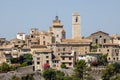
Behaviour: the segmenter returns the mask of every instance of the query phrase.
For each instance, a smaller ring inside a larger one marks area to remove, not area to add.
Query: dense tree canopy
[[[75,67],[75,77],[80,79],[83,80],[84,76],[84,75],[86,71],[87,66],[85,61],[83,60],[79,60],[81,61],[78,61]]]
[[[21,65],[21,67],[28,66],[28,65],[32,65],[32,59],[33,61],[32,56],[31,54],[24,54],[26,55],[22,55],[17,58],[13,58],[13,57],[10,58],[11,62],[11,64],[16,64],[16,63]]]
[[[107,65],[109,66],[105,66],[107,67],[103,70],[101,76],[102,74],[102,79],[105,80],[114,80],[114,79],[116,75],[119,79],[120,69],[120,63],[115,63],[111,64]],[[116,78],[116,80],[117,80],[117,79]]]

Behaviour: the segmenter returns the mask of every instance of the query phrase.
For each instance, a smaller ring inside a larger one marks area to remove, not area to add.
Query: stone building
[[[73,40],[75,38],[79,39],[77,38],[81,38],[81,23],[80,14],[78,13],[74,13],[72,16],[72,36]]]
[[[73,39],[64,39],[64,41],[63,39],[61,43],[58,43],[53,44],[49,45],[53,47],[51,47],[54,53],[55,54],[59,54],[56,56],[59,56],[60,62],[61,64],[65,64],[67,68],[73,68],[75,64],[75,63],[77,60],[79,55],[86,54],[87,52],[91,52],[90,51],[91,40],[85,39],[79,39],[81,40],[75,39],[77,40]]]
[[[10,43],[9,42],[9,41],[6,40],[6,38],[0,38],[0,46],[4,46]]]
[[[17,39],[24,40],[25,40],[26,35],[24,34],[26,33],[17,33]]]
[[[33,53],[34,69],[36,71],[43,71],[44,69],[45,64],[48,64],[51,68],[52,66],[52,51],[48,49],[44,48],[43,49],[35,50]]]
[[[57,15],[55,18],[55,20],[53,20],[52,26],[50,28],[48,32],[52,33],[55,38],[55,43],[60,43],[62,39],[65,39],[66,37],[66,33],[64,29],[63,30],[63,25],[59,19]]]
[[[108,57],[107,58],[109,62],[114,62],[119,60],[119,53],[120,55],[119,51],[120,47],[118,43],[117,44],[115,40],[116,38],[115,37],[111,37],[109,34],[102,31],[98,31],[98,32],[93,33],[87,38],[92,39],[92,45],[93,49],[96,44],[96,50],[94,51],[99,52],[101,52],[103,54],[108,54]],[[91,51],[93,51],[92,49]]]

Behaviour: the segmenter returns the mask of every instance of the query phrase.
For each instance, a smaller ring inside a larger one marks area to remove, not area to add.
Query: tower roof
[[[59,19],[58,15],[57,17],[56,15],[55,20],[53,20],[53,24],[52,22],[53,27],[63,27],[63,25]]]
[[[80,16],[80,13],[76,12],[71,15],[73,16]]]

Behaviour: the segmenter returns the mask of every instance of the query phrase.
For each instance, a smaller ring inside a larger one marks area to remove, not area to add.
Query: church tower
[[[73,39],[77,38],[81,38],[81,27],[80,18],[80,14],[78,13],[74,13],[72,16],[72,37]]]

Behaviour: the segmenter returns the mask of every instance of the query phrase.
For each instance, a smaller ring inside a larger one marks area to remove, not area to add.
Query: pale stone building
[[[6,38],[0,38],[0,46],[4,46],[10,43],[9,42],[9,41],[6,40]]]
[[[116,34],[112,34],[111,37],[113,41],[113,43],[118,44],[120,45],[120,36]]]
[[[47,63],[51,68],[52,66],[52,51],[48,49],[44,48],[43,49],[35,50],[33,53],[34,69],[36,71],[43,71],[44,69],[44,65]]]
[[[72,36],[73,40],[75,38],[81,38],[81,23],[80,14],[78,13],[74,13],[72,16]]]
[[[60,62],[61,64],[59,65],[64,64],[65,64],[67,68],[73,68],[75,64],[75,63],[77,60],[79,55],[86,54],[87,52],[91,52],[90,51],[91,40],[85,39],[79,39],[81,40],[75,39],[77,40],[73,39],[65,39],[64,41],[63,39],[61,43],[57,43],[49,45],[53,51],[55,55],[56,53],[57,55],[55,56],[59,56]]]
[[[62,39],[65,39],[66,37],[66,33],[64,29],[63,30],[63,25],[59,19],[57,15],[54,21],[53,19],[53,21],[52,26],[50,28],[48,32],[52,33],[55,38],[55,43],[60,43]]]
[[[117,42],[113,40],[117,38],[109,36],[109,34],[102,31],[98,31],[98,32],[93,33],[87,38],[92,39],[92,46],[93,48],[96,44],[96,50],[97,52],[101,52],[103,54],[108,54],[108,57],[107,58],[109,62],[115,62],[119,60],[119,56],[120,52],[119,51],[120,47],[118,43],[115,43]]]
[[[120,46],[118,44],[112,43],[103,43],[105,44],[100,44],[98,49],[100,53],[101,52],[103,54],[108,54],[107,59],[109,62],[118,62],[116,61],[120,60],[119,58],[120,52],[119,53]]]
[[[24,40],[25,42],[25,37],[26,37],[25,33],[17,33],[17,39]]]
[[[55,38],[52,33],[43,31],[39,33],[39,41],[40,45],[48,45],[52,43],[55,43]]]

